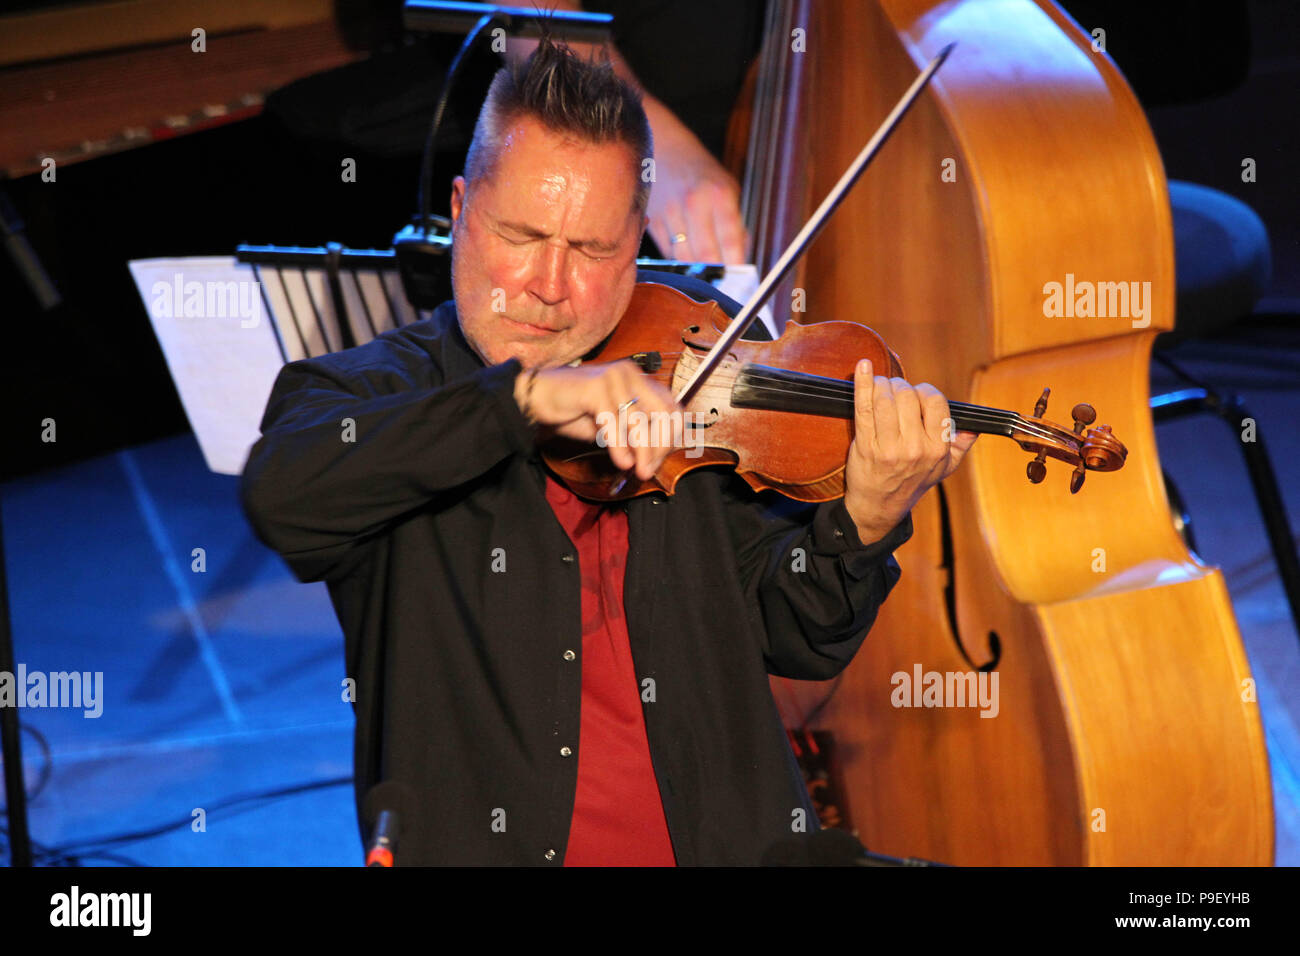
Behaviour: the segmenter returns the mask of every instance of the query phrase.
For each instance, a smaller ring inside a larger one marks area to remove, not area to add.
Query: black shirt
[[[429,317],[350,350],[286,365],[277,379],[241,485],[244,507],[259,537],[282,554],[300,581],[325,580],[345,635],[346,673],[356,681],[355,785],[359,811],[368,789],[382,780],[400,781],[414,795],[417,809],[403,825],[399,864],[562,864],[575,799],[581,693],[580,573],[575,550],[545,499],[544,474],[531,429],[512,396],[518,361],[485,367],[461,334],[451,302]],[[837,675],[852,658],[900,572],[890,553],[912,533],[909,517],[881,541],[864,548],[841,499],[813,507],[754,493],[728,470],[700,469],[683,478],[674,497],[651,496],[626,503],[630,533],[624,604],[638,683],[653,678],[654,700],[643,702],[647,739],[678,864],[757,864],[768,847],[817,821],[769,691],[768,674],[821,681]]]

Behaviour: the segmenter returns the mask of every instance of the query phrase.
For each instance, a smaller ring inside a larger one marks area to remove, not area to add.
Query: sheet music
[[[741,265],[728,265],[723,278],[715,283],[715,287],[738,303],[745,303],[757,289],[761,278],[756,266],[751,263]],[[769,302],[759,310],[758,321],[764,325],[774,339],[779,338],[780,332],[777,327]]]
[[[210,469],[220,474],[239,475],[252,445],[260,435],[259,425],[274,379],[285,362],[251,267],[237,263],[233,257],[134,260],[128,263],[189,420]]]

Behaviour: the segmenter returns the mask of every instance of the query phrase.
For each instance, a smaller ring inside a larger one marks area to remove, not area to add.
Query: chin
[[[487,352],[488,363],[494,365],[503,363],[512,358],[519,360],[524,367],[530,367],[550,364],[551,354],[550,350],[540,350],[533,346],[525,344],[508,343]]]

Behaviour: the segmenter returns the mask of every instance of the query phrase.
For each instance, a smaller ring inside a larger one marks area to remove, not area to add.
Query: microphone
[[[947,865],[917,858],[897,858],[871,853],[855,838],[846,831],[835,828],[823,828],[808,836],[787,837],[770,846],[762,856],[761,866],[797,866],[801,867],[822,866],[906,867],[929,866],[947,867]]]
[[[413,792],[404,784],[392,780],[379,783],[369,791],[363,806],[363,821],[372,835],[366,847],[365,866],[392,867],[403,825],[411,819],[415,802]]]

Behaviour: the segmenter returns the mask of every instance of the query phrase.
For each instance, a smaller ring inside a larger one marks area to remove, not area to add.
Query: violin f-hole
[[[708,414],[713,417],[707,422],[698,422],[695,417],[690,416],[686,416],[685,427],[693,429],[705,429],[713,427],[720,419],[720,414],[717,408],[710,408]]]
[[[712,343],[703,343],[693,340],[691,336],[698,335],[701,330],[700,326],[697,324],[688,326],[682,329],[681,337],[681,341],[684,346],[690,349],[707,354],[712,347]]]

